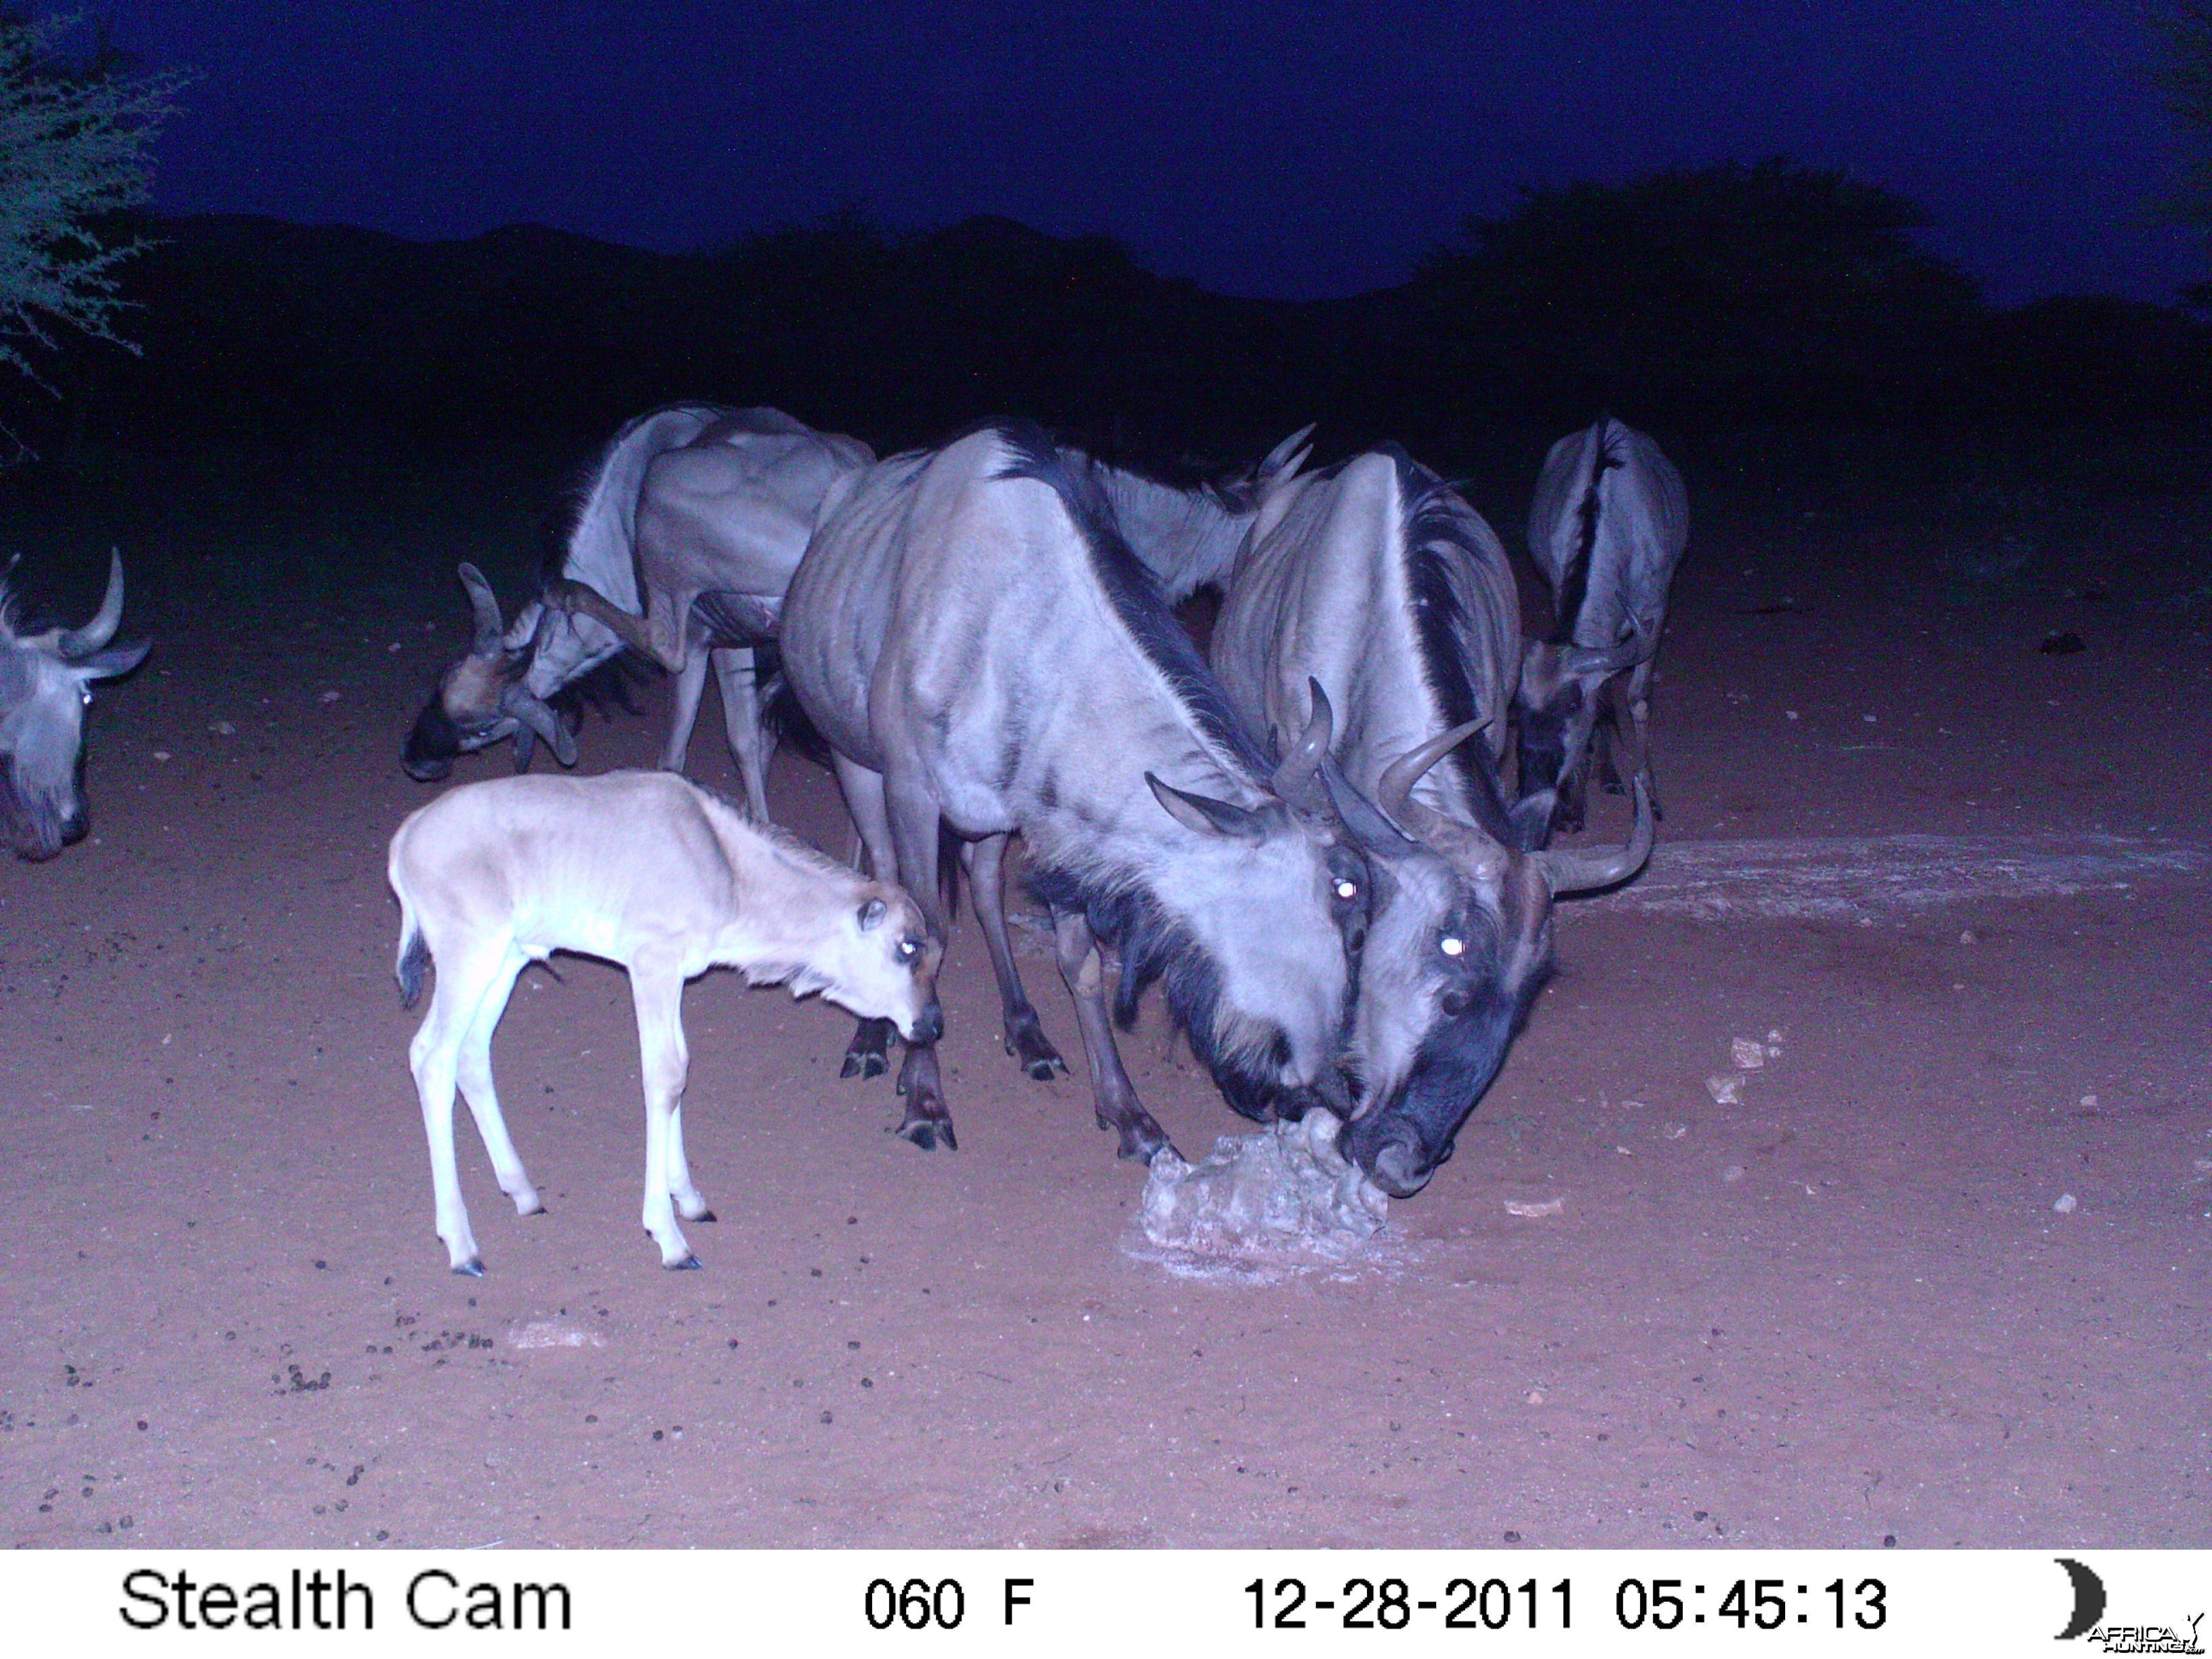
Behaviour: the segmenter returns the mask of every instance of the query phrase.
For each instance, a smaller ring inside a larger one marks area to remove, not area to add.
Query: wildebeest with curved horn
[[[1284,483],[1266,501],[1230,581],[1212,640],[1212,662],[1238,711],[1254,724],[1284,729],[1300,722],[1316,683],[1338,713],[1340,765],[1389,821],[1389,833],[1369,840],[1374,885],[1350,1051],[1358,1100],[1340,1146],[1393,1196],[1416,1193],[1452,1151],[1455,1135],[1492,1079],[1549,967],[1553,896],[1614,884],[1639,869],[1651,846],[1651,823],[1640,779],[1637,825],[1626,847],[1595,853],[1536,850],[1548,828],[1549,798],[1510,811],[1496,769],[1521,649],[1519,613],[1510,570],[1494,533],[1457,491],[1392,447]]]
[[[409,775],[426,782],[447,776],[456,755],[514,737],[518,771],[527,768],[533,738],[547,741],[564,766],[574,763],[574,747],[550,700],[629,644],[676,674],[674,705],[661,766],[681,770],[710,665],[720,683],[726,731],[752,815],[764,821],[767,749],[761,728],[754,648],[774,637],[776,614],[830,482],[874,459],[858,440],[816,431],[779,410],[681,404],[655,410],[627,424],[604,452],[585,492],[558,579],[570,594],[561,606],[529,600],[505,628],[489,586],[471,565],[460,567],[477,622],[470,653],[447,672],[409,735],[402,758]]]
[[[1529,550],[1555,595],[1555,623],[1551,640],[1529,647],[1521,688],[1521,772],[1524,793],[1534,783],[1557,789],[1559,827],[1580,828],[1586,779],[1593,757],[1608,789],[1621,788],[1610,755],[1610,736],[1625,723],[1634,727],[1637,768],[1649,774],[1648,702],[1653,659],[1664,627],[1669,585],[1686,544],[1689,511],[1681,476],[1649,436],[1608,416],[1552,446],[1540,472],[1529,520]]]
[[[93,680],[127,674],[144,659],[151,642],[112,644],[124,605],[125,583],[119,553],[112,550],[106,590],[94,616],[79,628],[54,628],[33,634],[20,633],[13,594],[0,580],[0,833],[20,856],[33,860],[48,860],[86,835],[88,818],[81,787],[84,720]]]
[[[1122,538],[1095,474],[1026,422],[986,425],[939,450],[892,457],[840,487],[791,586],[780,634],[786,672],[803,708],[834,748],[841,782],[879,875],[894,872],[941,934],[947,921],[938,881],[939,822],[986,851],[971,866],[975,902],[1004,987],[1010,965],[996,894],[1005,837],[1023,834],[1036,889],[1051,908],[1060,968],[1077,1005],[1101,1126],[1118,1130],[1122,1156],[1149,1159],[1168,1139],[1138,1098],[1114,1048],[1098,941],[1111,941],[1121,957],[1114,1012],[1126,1024],[1148,983],[1161,979],[1173,1013],[1231,1103],[1251,1113],[1309,1099],[1345,1103],[1339,1060],[1368,875],[1360,850],[1337,822],[1291,806],[1326,756],[1330,722],[1318,714],[1279,767],[1269,765]],[[908,1101],[901,1133],[923,1147],[953,1139],[933,1046],[909,1047],[900,1082]]]

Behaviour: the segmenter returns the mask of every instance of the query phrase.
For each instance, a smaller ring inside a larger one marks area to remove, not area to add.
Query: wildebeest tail
[[[433,958],[416,917],[403,898],[401,936],[396,966],[396,976],[398,984],[402,1007],[412,1009],[421,994],[425,970]]]
[[[825,769],[832,764],[831,748],[799,703],[783,670],[780,651],[773,642],[762,642],[752,647],[763,729],[771,743],[779,747],[789,747]]]

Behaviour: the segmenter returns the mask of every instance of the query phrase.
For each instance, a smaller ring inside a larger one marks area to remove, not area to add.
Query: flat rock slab
[[[1817,838],[1660,843],[1642,875],[1620,892],[1593,902],[1649,912],[1723,918],[1851,917],[1905,912],[1966,899],[2059,897],[2201,875],[2212,866],[2212,846],[2186,842],[2153,842],[2112,836],[1970,836],[1899,835],[1869,838]]]

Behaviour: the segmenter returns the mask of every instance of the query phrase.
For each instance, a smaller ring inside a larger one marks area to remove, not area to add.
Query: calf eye
[[[1465,949],[1464,942],[1457,937],[1445,936],[1440,939],[1440,948],[1445,955],[1455,957],[1461,956]]]
[[[912,934],[900,939],[896,947],[897,955],[902,961],[911,961],[917,957],[922,947],[922,942]]]
[[[1339,899],[1347,901],[1352,900],[1358,896],[1358,889],[1356,884],[1347,879],[1340,878],[1335,884],[1334,891]]]

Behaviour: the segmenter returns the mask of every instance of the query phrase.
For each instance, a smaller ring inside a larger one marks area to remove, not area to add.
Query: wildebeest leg
[[[1004,1041],[1006,1054],[1017,1056],[1028,1077],[1043,1082],[1067,1070],[1065,1062],[1042,1033],[1039,1018],[1021,983],[1006,926],[1002,880],[1003,860],[1008,836],[1000,835],[961,844],[961,857],[969,874],[972,902],[984,936],[1001,995]]]
[[[664,1266],[676,1270],[701,1267],[678,1224],[672,1197],[680,1152],[672,1156],[672,1146],[678,1139],[677,1118],[688,1070],[688,1053],[681,1024],[682,976],[675,968],[658,962],[641,962],[631,964],[632,992],[639,1033],[646,1112],[646,1161],[641,1223],[659,1248]],[[685,1195],[703,1210],[703,1201],[694,1188]]]
[[[1663,810],[1656,787],[1649,736],[1649,691],[1653,670],[1650,659],[1639,663],[1628,677],[1620,700],[1626,710],[1627,721],[1635,734],[1634,769],[1642,774],[1651,798],[1654,820],[1663,818]]]
[[[921,908],[930,933],[941,943],[950,932],[939,872],[940,809],[936,799],[918,779],[884,777],[883,799],[888,815],[897,879]],[[924,1151],[932,1150],[941,1138],[947,1150],[957,1150],[949,1109],[943,1096],[935,1043],[908,1043],[896,1086],[907,1103],[898,1133]]]
[[[867,855],[872,873],[881,880],[896,880],[898,873],[881,775],[837,754],[832,760],[848,807]],[[840,1078],[873,1078],[888,1069],[888,1052],[896,1028],[890,1020],[861,1018],[841,1066]]]
[[[504,954],[504,946],[469,951],[457,947],[436,962],[437,978],[431,1005],[410,1047],[410,1060],[422,1114],[434,1186],[436,1234],[447,1248],[452,1272],[480,1277],[484,1270],[460,1190],[453,1127],[458,1054],[478,1015]]]
[[[762,726],[755,653],[751,647],[723,647],[710,653],[720,692],[725,729],[730,749],[739,768],[750,813],[757,824],[770,822],[765,795],[765,778],[772,751]]]
[[[1053,916],[1059,967],[1075,1004],[1093,1086],[1097,1126],[1119,1132],[1118,1157],[1147,1163],[1170,1143],[1164,1130],[1143,1107],[1119,1058],[1104,999],[1103,963],[1091,929],[1082,914],[1054,910]]]
[[[670,728],[659,763],[661,769],[682,774],[686,765],[689,743],[693,732],[708,668],[708,653],[694,653],[676,677]]]
[[[1601,707],[1603,687],[1586,685],[1579,704],[1567,722],[1560,758],[1557,828],[1572,833],[1583,829],[1589,771],[1590,749]]]
[[[491,1037],[504,1010],[514,981],[529,958],[511,948],[489,982],[455,1055],[458,1081],[495,1171],[501,1191],[512,1200],[518,1215],[540,1214],[544,1208],[510,1138],[496,1097],[489,1060]]]

